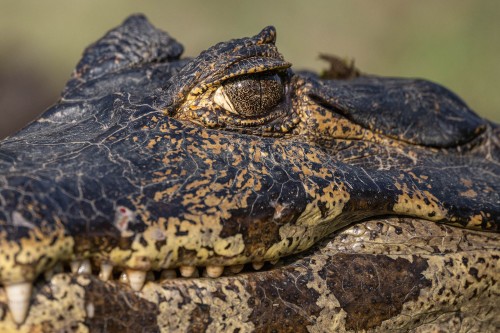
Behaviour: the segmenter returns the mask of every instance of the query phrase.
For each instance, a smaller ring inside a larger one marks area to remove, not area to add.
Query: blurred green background
[[[500,1],[422,0],[418,1],[390,0],[367,1],[363,0],[337,1],[259,1],[205,1],[185,0],[179,1],[77,0],[17,1],[0,0],[0,138],[15,131],[55,101],[85,47],[100,37],[109,29],[119,24],[131,13],[144,12],[155,25],[167,31],[185,46],[187,56],[195,56],[202,50],[220,41],[254,34],[268,24],[277,26],[279,49],[295,68],[319,71],[327,65],[318,59],[319,52],[334,54],[355,59],[357,66],[364,72],[389,76],[423,77],[440,83],[455,91],[480,115],[500,122],[500,93],[498,89],[500,81]]]

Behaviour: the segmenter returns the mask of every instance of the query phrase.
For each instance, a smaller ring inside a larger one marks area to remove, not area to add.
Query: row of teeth
[[[18,324],[22,324],[26,318],[29,308],[31,295],[33,286],[33,282],[22,282],[5,285],[5,290],[8,302],[8,306],[12,315],[14,321]],[[146,281],[155,281],[155,274],[151,271],[147,271],[127,269],[119,275],[119,281],[128,285],[135,291],[141,291]],[[224,274],[230,275],[239,273],[244,269],[245,264],[229,266],[209,265],[204,268],[201,277],[217,278]],[[177,278],[179,274],[183,278],[195,278],[200,277],[200,272],[197,266],[181,266],[177,269],[166,269],[161,271],[160,276],[161,280]],[[72,274],[92,274],[92,265],[90,260],[86,259],[81,261],[71,261],[70,266]],[[100,265],[99,279],[103,281],[110,281],[113,277],[113,265],[105,262]],[[50,280],[55,273],[65,272],[61,263],[52,269],[44,273],[45,279]],[[264,266],[265,262],[253,262],[251,265],[254,270],[260,270]],[[270,265],[275,265],[278,261],[270,261]]]

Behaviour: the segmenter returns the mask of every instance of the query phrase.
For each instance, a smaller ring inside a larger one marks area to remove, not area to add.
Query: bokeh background
[[[454,90],[479,114],[496,121],[500,121],[500,1],[454,0],[423,0],[417,1],[395,0],[346,0],[332,1],[264,0],[242,1],[170,0],[166,1],[84,0],[0,0],[0,137],[11,134],[35,117],[56,100],[84,48],[133,13],[142,12],[157,26],[167,31],[185,45],[185,56],[195,56],[201,51],[220,41],[254,34],[268,24],[276,25],[278,32],[278,48],[295,68],[319,71],[327,65],[318,59],[318,53],[328,53],[355,59],[356,65],[364,72],[389,76],[423,77],[440,83]]]

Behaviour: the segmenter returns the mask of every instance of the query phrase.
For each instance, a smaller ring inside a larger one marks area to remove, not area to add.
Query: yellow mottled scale
[[[483,227],[483,222],[486,217],[487,222],[485,228],[489,229],[493,227],[493,222],[491,222],[491,217],[489,213],[479,212],[481,213],[471,216],[466,226],[466,228],[475,229],[482,229]]]
[[[316,243],[320,239],[324,237],[324,234],[331,231],[332,227],[326,224],[321,225],[317,225],[313,227],[308,227],[304,221],[298,221],[298,224],[287,224],[281,227],[279,231],[281,241],[271,246],[265,253],[263,257],[267,260],[272,261],[286,256],[290,254],[306,250]],[[306,215],[301,215],[307,218],[315,219],[317,222],[321,216],[319,209],[307,213]]]
[[[227,264],[245,262],[250,259],[242,255],[244,248],[244,242],[241,234],[223,238],[219,237],[222,227],[215,215],[186,215],[189,221],[176,218],[165,219],[161,218],[156,222],[151,222],[142,235],[137,235],[132,243],[131,248],[126,250],[115,247],[110,253],[108,260],[116,266],[126,267],[141,270],[173,268],[183,264],[196,265],[206,265],[214,256],[218,262],[227,258]],[[188,262],[184,262],[185,258],[180,258],[179,251],[191,251],[195,254],[194,258],[190,258]],[[161,242],[166,239],[162,246],[158,248],[156,242]],[[194,221],[197,227],[193,227]],[[169,241],[175,238],[175,242]]]
[[[443,208],[443,206],[433,194],[426,190],[422,191],[415,187],[409,189],[407,184],[395,183],[395,187],[404,193],[398,195],[396,204],[393,206],[393,212],[411,216],[416,216],[435,221],[439,221],[445,219],[448,214],[447,210]]]
[[[60,227],[50,234],[45,234],[41,232],[35,227],[29,231],[29,237],[22,238],[16,241],[8,241],[5,234],[0,233],[0,238],[3,239],[0,248],[0,283],[5,285],[19,282],[32,281],[41,273],[60,261],[70,260],[74,255],[73,251],[74,241],[72,237],[68,237],[64,235],[64,230]]]
[[[342,183],[337,184],[333,182],[328,187],[324,188],[320,192],[315,184],[305,181],[304,185],[306,192],[315,199],[306,206],[305,210],[294,224],[286,224],[280,228],[280,233],[281,241],[275,244],[267,250],[265,257],[277,259],[291,253],[302,251],[307,249],[324,236],[341,227],[340,225],[331,222],[341,214],[346,203],[348,202],[350,195]],[[302,172],[306,175],[315,175],[327,180],[332,178],[331,171],[325,168],[320,168],[319,170],[309,169],[306,165],[302,165]],[[322,213],[318,205],[319,201],[325,204],[326,211]],[[314,160],[314,156],[310,155],[310,160]],[[288,250],[293,248],[293,251]]]

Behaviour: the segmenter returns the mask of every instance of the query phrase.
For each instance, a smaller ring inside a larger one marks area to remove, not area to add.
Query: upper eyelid
[[[247,58],[232,64],[223,70],[219,75],[215,75],[210,79],[199,84],[192,89],[191,93],[195,95],[201,94],[212,87],[221,85],[226,81],[236,77],[264,73],[279,72],[285,72],[290,68],[292,64],[282,60],[271,58]],[[234,66],[239,69],[234,70]]]

